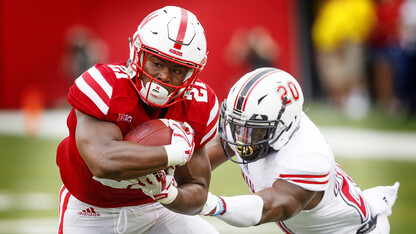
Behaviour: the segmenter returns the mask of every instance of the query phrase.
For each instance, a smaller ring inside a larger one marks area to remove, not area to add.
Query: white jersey
[[[371,229],[373,221],[370,210],[360,190],[353,181],[341,168],[335,161],[332,151],[325,139],[313,122],[304,114],[298,130],[287,144],[281,150],[272,152],[266,157],[254,162],[246,164],[240,164],[243,176],[252,192],[254,193],[272,186],[273,182],[279,179],[285,180],[310,191],[324,191],[324,195],[321,201],[316,207],[311,210],[304,210],[300,212],[295,216],[287,220],[276,223],[287,233],[358,233],[365,233]]]

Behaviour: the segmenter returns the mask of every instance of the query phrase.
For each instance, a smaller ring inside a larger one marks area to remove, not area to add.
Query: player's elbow
[[[298,211],[290,207],[285,207],[282,211],[281,215],[279,219],[282,221],[286,220],[294,216],[298,213]]]
[[[111,176],[109,176],[110,174],[108,170],[104,167],[98,166],[92,166],[94,167],[89,167],[89,168],[91,172],[95,177],[102,178],[108,178]]]
[[[88,164],[89,169],[92,174],[96,177],[100,178],[104,178],[111,179],[114,175],[114,170],[113,170],[104,163],[102,162],[100,163]]]
[[[102,178],[112,179],[116,178],[119,172],[114,166],[114,162],[110,161],[112,160],[108,160],[104,157],[100,157],[102,158],[94,158],[87,160],[84,159],[90,171],[95,177]]]
[[[274,201],[270,207],[266,205],[263,211],[262,217],[259,223],[260,224],[270,222],[283,221],[288,219],[296,215],[296,214],[301,210],[284,202],[278,201]]]
[[[116,176],[118,172],[116,169],[114,160],[112,160],[112,155],[111,155],[104,150],[104,148],[98,149],[99,148],[90,149],[92,148],[85,150],[79,150],[82,157],[84,161],[93,175],[99,178],[104,178],[111,179],[115,176]]]

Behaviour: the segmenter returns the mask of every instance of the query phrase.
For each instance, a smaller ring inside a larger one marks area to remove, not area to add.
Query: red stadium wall
[[[279,68],[286,70],[297,77],[300,72],[297,68],[297,47],[295,1],[289,0],[270,0],[256,1],[244,3],[240,0],[221,1],[217,0],[207,1],[184,0],[178,1],[148,1],[126,0],[122,1],[102,0],[88,0],[57,1],[52,0],[32,1],[22,1],[0,0],[0,108],[8,109],[21,107],[26,94],[31,90],[36,90],[40,92],[46,106],[50,108],[63,105],[68,88],[76,77],[68,77],[62,64],[65,53],[65,35],[70,28],[77,25],[82,25],[87,27],[108,46],[108,58],[106,62],[126,61],[129,53],[127,39],[131,36],[142,18],[152,11],[165,5],[176,5],[181,6],[195,13],[204,27],[207,37],[209,54],[207,65],[200,77],[215,89],[220,101],[225,98],[230,87],[246,70],[242,67],[235,67],[227,65],[224,56],[224,51],[232,35],[238,28],[262,25],[268,29],[280,48]]]

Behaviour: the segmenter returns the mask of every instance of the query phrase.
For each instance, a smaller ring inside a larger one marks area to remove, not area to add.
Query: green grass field
[[[49,217],[57,219],[57,205],[58,191],[61,185],[57,167],[55,161],[55,151],[59,140],[20,137],[0,135],[0,221],[21,219]],[[337,160],[360,187],[364,189],[379,185],[390,185],[397,181],[401,183],[398,199],[393,209],[393,214],[390,218],[391,226],[391,233],[416,233],[415,219],[413,212],[416,208],[416,185],[413,181],[416,176],[416,161],[372,160],[363,160],[341,158]],[[238,165],[229,161],[215,170],[212,177],[211,191],[216,194],[227,195],[248,194],[249,191],[242,178]]]

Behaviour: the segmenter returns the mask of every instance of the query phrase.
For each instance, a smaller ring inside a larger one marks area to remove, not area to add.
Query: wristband
[[[227,207],[225,202],[223,198],[219,196],[217,196],[218,198],[218,203],[217,207],[218,211],[217,209],[216,211],[212,216],[222,215],[227,211]]]
[[[164,147],[166,151],[167,155],[168,162],[167,166],[170,167],[168,166],[184,165],[184,161],[183,150],[181,146],[179,145],[172,144],[170,145],[165,145]]]

